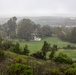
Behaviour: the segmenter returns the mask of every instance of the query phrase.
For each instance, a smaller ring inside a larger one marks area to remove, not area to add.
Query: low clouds
[[[76,16],[76,7],[75,9],[76,5],[76,0],[0,0],[0,16],[15,16],[13,15],[22,16]]]

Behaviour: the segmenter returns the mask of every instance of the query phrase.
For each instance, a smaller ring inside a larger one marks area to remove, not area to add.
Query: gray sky
[[[5,17],[10,16],[73,16],[74,17],[75,16],[76,18],[76,0],[0,0],[0,16],[4,17],[7,16]]]

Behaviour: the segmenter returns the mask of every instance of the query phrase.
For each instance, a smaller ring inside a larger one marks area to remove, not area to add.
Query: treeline
[[[34,39],[35,36],[42,38],[43,37],[48,37],[55,36],[60,38],[64,41],[68,41],[74,43],[76,43],[76,37],[75,39],[76,35],[76,27],[68,27],[64,26],[60,27],[51,27],[50,25],[46,25],[42,26],[40,24],[36,24],[32,21],[29,19],[23,19],[17,23],[16,24],[17,18],[15,17],[10,18],[5,24],[4,24],[0,26],[0,37],[5,38],[10,38],[15,39],[16,38],[21,39],[25,39],[27,41]]]
[[[17,23],[16,24],[17,18],[15,17],[10,18],[5,24],[4,24],[0,26],[0,36],[4,38],[8,37],[6,38],[13,38],[11,39],[15,38],[24,39],[27,41],[28,41],[32,38],[34,37],[32,36],[43,37],[48,37],[52,36],[52,31],[51,27],[47,25],[43,26],[39,25],[40,24],[35,24],[34,22],[29,19],[23,19]]]
[[[63,27],[58,27],[54,28],[54,29],[53,33],[62,40],[65,41],[71,42],[72,43],[76,43],[76,27],[69,27],[61,26]]]

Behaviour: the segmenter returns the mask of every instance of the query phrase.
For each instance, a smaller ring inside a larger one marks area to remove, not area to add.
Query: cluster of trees
[[[32,21],[29,19],[23,19],[17,23],[16,24],[17,18],[15,17],[10,18],[5,24],[4,24],[0,26],[0,36],[4,38],[6,37],[10,38],[14,38],[25,39],[27,41],[29,41],[33,36],[42,37],[51,37],[54,33],[54,36],[56,36],[60,38],[65,41],[70,41],[68,42],[76,43],[76,37],[75,39],[76,35],[76,27],[68,28],[64,26],[65,27],[51,27],[47,25],[42,26],[38,24],[36,24]]]
[[[15,17],[10,18],[7,22],[8,23],[3,24],[3,29],[6,34],[7,37],[12,38],[16,38],[16,28],[17,26],[16,22],[17,18]]]
[[[30,52],[27,45],[25,45],[23,49],[20,48],[20,44],[18,43],[15,44],[10,41],[5,40],[4,42],[0,37],[0,62],[2,62],[5,58],[5,51],[9,51],[17,53],[17,54],[26,55],[28,56]]]
[[[6,38],[13,38],[11,39],[15,38],[24,39],[27,41],[29,41],[30,40],[32,36],[43,37],[48,37],[52,36],[52,31],[51,27],[47,25],[43,26],[39,25],[40,24],[35,24],[34,22],[29,19],[23,19],[17,23],[16,24],[17,18],[15,17],[10,18],[5,24],[4,24],[0,26],[0,36],[4,38],[8,37]]]
[[[67,41],[72,43],[76,43],[76,27],[69,28],[63,27],[59,27],[55,28],[53,32],[56,36],[60,38],[64,41]]]
[[[16,53],[24,55],[29,55],[30,52],[27,45],[25,45],[23,49],[20,48],[20,44],[18,42],[15,44],[11,43],[13,42],[7,41],[9,42],[5,41],[6,42],[2,43],[2,47],[5,51],[9,50]]]
[[[25,19],[21,20],[18,24],[18,38],[25,39],[28,41],[30,40],[32,36],[44,37],[48,37],[52,36],[52,32],[51,27],[46,25],[46,26],[41,27],[41,25],[37,24],[36,24],[30,20],[28,19]]]
[[[58,49],[57,45],[53,45],[53,47],[51,47],[49,43],[46,42],[48,41],[44,41],[44,43],[40,51],[38,51],[35,53],[31,54],[31,56],[32,56],[39,59],[47,59],[47,52],[51,52],[49,56],[49,59],[52,59],[54,57],[55,53]]]
[[[66,47],[63,47],[63,49],[76,49],[76,47],[71,45],[67,45]]]

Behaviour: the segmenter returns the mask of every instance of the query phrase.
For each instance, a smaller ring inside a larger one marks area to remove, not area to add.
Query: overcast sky
[[[7,16],[5,17],[10,16],[73,16],[74,17],[75,16],[76,18],[76,0],[0,0],[0,16],[4,17]]]

